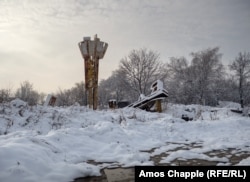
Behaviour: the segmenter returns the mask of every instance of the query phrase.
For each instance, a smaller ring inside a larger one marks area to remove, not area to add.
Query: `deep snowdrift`
[[[175,159],[180,157],[184,159],[202,159],[221,162],[219,164],[231,165],[227,157],[211,157],[205,154],[208,151],[232,148],[239,151],[244,151],[250,154],[250,119],[231,112],[229,108],[220,108],[204,107],[197,105],[186,106],[169,104],[166,113],[151,113],[136,109],[128,108],[114,110],[92,111],[87,108],[76,105],[64,108],[58,107],[29,106],[24,102],[18,99],[11,102],[0,105],[0,181],[6,181],[11,182],[17,181],[21,182],[38,181],[57,181],[59,182],[72,180],[77,177],[93,175],[99,175],[101,168],[108,166],[116,166],[153,165],[150,156],[159,154],[177,148],[186,144],[198,143],[200,147],[187,150],[181,150],[171,153],[160,162],[170,164]],[[193,118],[193,121],[186,122],[180,118],[184,114]],[[240,162],[239,165],[250,165],[250,156]],[[157,148],[151,154],[145,151],[153,148]],[[89,161],[101,162],[95,165]]]

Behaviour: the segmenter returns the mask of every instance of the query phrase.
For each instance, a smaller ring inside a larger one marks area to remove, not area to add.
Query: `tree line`
[[[138,99],[139,95],[142,94],[148,95],[150,92],[150,87],[153,82],[158,79],[162,80],[169,93],[168,101],[173,103],[188,104],[198,104],[216,106],[219,101],[231,101],[240,103],[242,108],[243,107],[250,104],[250,53],[244,52],[245,53],[240,52],[235,58],[233,62],[228,66],[222,65],[222,55],[219,51],[219,47],[216,47],[190,53],[192,60],[188,60],[184,57],[172,57],[168,62],[162,62],[160,59],[160,55],[156,51],[148,50],[144,48],[137,50],[133,50],[125,57],[120,61],[119,68],[113,72],[109,78],[101,81],[99,87],[100,95],[100,103],[103,104],[107,103],[110,98],[116,99],[118,101],[127,100],[132,102]]]
[[[20,86],[17,90],[13,92],[11,88],[5,89],[0,89],[0,103],[3,102],[7,102],[12,100],[16,98],[18,98],[22,100],[27,102],[30,106],[40,104],[40,105],[44,104],[47,94],[40,92],[40,93],[34,89],[33,84],[28,81],[25,81],[20,84]],[[81,105],[85,105],[85,87],[83,82],[79,82],[81,83],[75,83],[75,87],[74,85],[71,89],[63,89],[59,88],[57,92],[51,94],[53,95],[57,98],[56,103],[57,106],[69,106],[75,104],[76,102]]]
[[[144,48],[131,51],[128,55],[121,59],[117,70],[113,71],[109,78],[101,80],[99,84],[98,96],[99,106],[103,107],[107,106],[109,99],[115,99],[118,101],[126,101],[133,102],[137,100],[140,94],[146,95],[150,94],[150,87],[152,83],[158,79],[162,80],[169,94],[168,102],[184,104],[198,104],[216,106],[219,101],[231,101],[240,103],[242,108],[250,103],[250,52],[240,52],[229,66],[222,65],[222,55],[219,50],[219,47],[214,47],[195,52],[190,53],[191,60],[188,60],[184,57],[173,57],[169,60],[164,62],[160,60],[160,55],[158,52]],[[29,81],[24,81],[17,90],[13,94],[11,89],[0,89],[0,102],[6,101],[10,100],[11,96],[27,101],[30,105],[43,104],[46,94],[37,92]],[[57,97],[56,106],[67,106],[72,105],[77,102],[81,105],[86,105],[85,84],[82,82],[76,84],[70,89],[60,89],[52,95]]]

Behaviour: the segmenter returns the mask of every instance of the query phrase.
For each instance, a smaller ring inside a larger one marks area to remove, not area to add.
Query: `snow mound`
[[[27,106],[27,103],[17,98],[17,99],[12,100],[10,103],[12,107],[20,108],[21,107]]]

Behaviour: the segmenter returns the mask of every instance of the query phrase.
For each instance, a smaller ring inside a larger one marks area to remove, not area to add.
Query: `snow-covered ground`
[[[112,110],[93,111],[87,108],[76,105],[69,107],[57,107],[29,106],[24,102],[18,99],[11,102],[0,105],[0,181],[16,182],[14,181],[25,182],[41,181],[52,182],[68,182],[77,177],[96,175],[100,175],[100,169],[109,166],[121,166],[125,167],[139,165],[154,165],[149,157],[165,152],[169,152],[169,156],[162,158],[161,163],[167,163],[171,165],[171,161],[178,158],[187,159],[202,159],[210,161],[217,161],[221,165],[232,165],[227,156],[220,157],[207,155],[207,152],[219,150],[233,149],[232,152],[241,151],[250,155],[250,118],[239,115],[230,111],[230,107],[224,105],[219,108],[208,107],[196,105],[185,106],[181,105],[168,104],[166,111],[163,113],[152,113],[136,109],[128,108]],[[182,150],[174,151],[175,148],[196,144],[200,147],[194,147],[187,150]],[[241,160],[237,165],[250,165],[250,156]],[[181,119],[183,113],[194,119],[188,122]],[[145,152],[155,147],[153,153]]]

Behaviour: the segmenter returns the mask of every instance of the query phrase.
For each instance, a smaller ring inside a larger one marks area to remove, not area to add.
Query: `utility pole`
[[[93,41],[90,37],[84,37],[82,42],[79,42],[78,45],[80,49],[82,56],[84,60],[85,70],[85,87],[87,98],[87,102],[88,106],[94,110],[98,109],[97,108],[98,102],[98,79],[99,59],[103,58],[106,52],[108,45],[107,43],[103,42],[101,42],[99,38],[98,39],[96,34]]]

